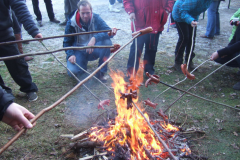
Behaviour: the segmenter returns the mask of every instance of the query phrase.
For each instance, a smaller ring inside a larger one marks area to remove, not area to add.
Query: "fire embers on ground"
[[[110,120],[110,118],[106,124],[102,123],[103,125],[98,124],[94,127],[90,128],[88,132],[85,133],[86,138],[75,144],[75,147],[83,146],[82,143],[90,145],[92,147],[98,148],[99,154],[104,154],[105,158],[109,159],[120,160],[131,160],[154,159],[159,160],[164,159],[171,158],[169,152],[163,146],[144,118],[134,106],[132,103],[136,104],[140,108],[142,108],[142,103],[138,102],[137,92],[139,91],[139,87],[143,81],[141,70],[137,74],[138,79],[130,78],[129,83],[124,82],[124,74],[120,72],[113,72],[112,70],[111,75],[113,82],[112,87],[114,88],[115,98],[115,103],[117,107],[117,114],[115,119]],[[187,155],[191,152],[188,146],[185,138],[181,138],[179,133],[180,133],[178,128],[168,123],[168,117],[159,111],[159,119],[151,120],[146,112],[144,115],[154,128],[159,136],[164,140],[173,155],[179,158],[185,155]],[[143,112],[145,112],[141,109],[139,109]],[[163,116],[163,120],[161,119]]]

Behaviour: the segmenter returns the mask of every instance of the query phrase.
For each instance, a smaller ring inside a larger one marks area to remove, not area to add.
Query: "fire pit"
[[[76,150],[87,147],[96,149],[97,151],[94,156],[89,156],[80,159],[93,159],[93,158],[121,160],[148,159],[154,159],[159,160],[171,158],[176,159],[186,156],[191,155],[191,151],[187,144],[187,139],[183,137],[180,132],[180,128],[171,124],[167,116],[162,112],[158,112],[159,117],[154,119],[150,118],[146,112],[143,117],[140,112],[144,112],[143,107],[143,103],[138,101],[137,93],[142,82],[143,78],[143,71],[140,69],[135,78],[131,77],[128,83],[124,81],[124,74],[120,72],[116,72],[112,71],[110,75],[113,80],[112,86],[114,89],[117,114],[114,119],[109,119],[108,122],[99,122],[89,129],[73,137],[72,140],[77,141],[69,146]],[[165,146],[160,142],[158,136],[168,145]],[[140,111],[133,107],[135,104],[137,108],[140,108]],[[153,128],[149,127],[148,121]]]

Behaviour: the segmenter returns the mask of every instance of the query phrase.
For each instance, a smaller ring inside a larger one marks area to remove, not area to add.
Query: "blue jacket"
[[[39,31],[34,21],[33,20],[31,15],[26,5],[24,0],[0,0],[0,40],[1,42],[4,41],[12,36],[14,36],[13,31],[13,25],[12,18],[10,14],[10,9],[12,9],[14,11],[17,18],[23,25],[26,31],[33,37],[35,37],[39,32]]]
[[[91,34],[87,34],[76,36],[65,37],[64,36],[63,47],[82,46],[87,46],[87,45],[92,37],[95,37],[96,41],[97,42],[105,40],[105,39],[112,38],[112,37],[108,36],[107,32],[101,32],[103,33]],[[88,30],[88,32],[92,31],[109,30],[111,29],[105,22],[98,14],[93,13],[92,16],[90,24]],[[76,18],[77,10],[76,10],[69,15],[67,24],[65,30],[65,34],[70,34],[82,32],[86,32],[84,28],[82,28],[77,25]],[[66,58],[68,61],[68,58],[74,54],[74,50],[66,50],[67,57]]]
[[[213,0],[177,0],[175,4],[174,5],[172,14],[175,21],[178,22],[185,22],[189,24],[191,24],[192,21],[198,21],[199,16],[201,13],[206,11],[209,7],[212,1]]]

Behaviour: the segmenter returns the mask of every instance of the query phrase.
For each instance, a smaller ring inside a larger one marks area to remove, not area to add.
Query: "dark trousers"
[[[109,58],[110,54],[110,49],[108,48],[95,48],[93,52],[90,54],[88,53],[84,50],[74,50],[74,54],[76,57],[76,63],[80,66],[85,70],[87,70],[87,67],[88,61],[93,61],[99,59],[98,67],[101,65]],[[67,60],[67,67],[73,74],[77,76],[81,76],[85,72],[77,66],[78,65],[73,64]],[[110,39],[105,39],[107,40],[100,41],[95,44],[95,46],[108,46],[112,45],[112,43]],[[100,72],[104,73],[108,72],[107,71],[108,66],[106,64],[101,70],[100,68]],[[72,76],[71,73],[68,72],[69,76]]]
[[[137,55],[135,72],[137,72],[137,71],[139,67],[139,60],[140,60],[144,45],[145,44],[144,64],[144,70],[145,72],[149,72],[150,74],[154,74],[154,68],[155,60],[157,49],[159,38],[161,32],[156,33],[158,34],[146,34],[137,38]],[[133,72],[135,57],[135,40],[134,40],[131,46],[130,51],[128,62],[127,66],[128,74],[132,74]]]
[[[229,61],[240,54],[240,51],[235,53],[234,54],[225,56],[226,57],[216,59],[215,62],[222,64],[223,64]],[[231,67],[236,67],[240,68],[240,57],[236,58],[236,59],[232,61],[225,65]]]
[[[42,20],[42,16],[40,11],[39,8],[39,0],[32,0],[33,9],[35,14],[37,18],[35,19],[38,21]],[[54,19],[54,14],[53,10],[52,1],[50,0],[44,0],[48,14],[49,19],[52,20]]]
[[[186,51],[185,58],[185,63],[186,61],[187,63],[190,52],[192,44],[192,40],[193,28],[191,25],[184,22],[175,22],[176,24],[177,29],[179,36],[179,37],[175,51],[175,63],[179,63],[182,64],[183,62],[183,57],[184,51]],[[192,50],[194,51],[195,44],[196,32],[197,28],[195,28],[195,30],[193,42],[193,48]],[[190,61],[195,57],[195,53],[194,52],[191,54]]]
[[[38,91],[38,89],[35,83],[32,82],[32,78],[28,69],[28,65],[25,61],[24,58],[18,58],[20,59],[16,59],[4,61],[5,64],[10,74],[13,79],[20,87],[20,91],[27,93],[28,92],[34,92]],[[17,47],[17,44],[12,44],[8,45],[4,45],[0,46],[0,57],[12,56],[20,54]],[[8,86],[7,89],[2,79],[2,77],[0,77],[0,84],[4,90],[5,89],[8,90]],[[6,41],[14,41],[15,39],[16,38],[12,37],[11,38]]]
[[[112,6],[115,2],[115,0],[109,0],[109,2]],[[122,0],[118,0],[119,3],[122,3]]]

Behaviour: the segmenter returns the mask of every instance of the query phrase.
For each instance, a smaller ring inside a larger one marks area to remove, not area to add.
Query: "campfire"
[[[147,113],[144,113],[143,104],[138,98],[139,88],[142,84],[143,78],[143,70],[139,69],[135,79],[131,76],[128,83],[124,81],[124,75],[121,71],[116,72],[112,71],[110,75],[113,80],[112,86],[114,89],[117,114],[115,119],[111,119],[106,123],[97,124],[93,127],[73,137],[72,140],[79,140],[75,143],[71,144],[71,147],[78,149],[82,147],[93,147],[98,150],[98,155],[88,157],[91,159],[94,157],[101,157],[104,159],[111,159],[118,160],[116,159],[127,160],[154,159],[159,160],[171,158],[177,159],[184,156],[190,155],[191,151],[187,144],[187,139],[181,136],[179,127],[170,124],[168,118],[161,110],[158,112],[159,118],[153,119],[150,118]],[[151,129],[146,121],[150,122],[150,125],[155,129]],[[162,144],[159,138],[165,142],[166,146]],[[136,108],[136,107],[140,109],[140,113]],[[143,112],[145,116],[142,116]]]

